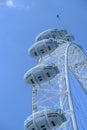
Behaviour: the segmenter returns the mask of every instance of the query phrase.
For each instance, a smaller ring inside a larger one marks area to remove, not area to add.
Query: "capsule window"
[[[40,81],[44,80],[42,78],[42,76],[38,76],[39,81]]]
[[[67,41],[70,41],[69,37],[68,39],[67,37]]]
[[[56,126],[53,120],[52,122],[51,122],[53,126]]]
[[[33,79],[29,80],[32,82],[33,85],[34,83]]]
[[[53,38],[55,38],[55,36],[56,35],[52,34]]]
[[[48,48],[49,52],[51,49],[51,47],[49,45]]]
[[[45,125],[42,125],[41,128],[45,127]]]
[[[46,130],[45,125],[43,125],[41,126],[42,130]]]
[[[40,50],[43,55],[45,53],[44,49],[42,49]]]
[[[51,77],[49,73],[48,72],[46,73],[47,77]]]
[[[34,54],[35,56],[39,56],[38,55],[35,51]]]

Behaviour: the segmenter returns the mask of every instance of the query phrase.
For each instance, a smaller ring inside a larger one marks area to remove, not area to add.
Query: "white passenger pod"
[[[45,110],[39,111],[33,114],[26,119],[24,125],[24,129],[27,130],[50,130],[60,126],[66,121],[66,118],[64,112],[60,109],[52,110],[54,109],[47,109]]]
[[[67,35],[67,31],[65,30],[52,29],[48,29],[50,30],[47,30],[41,33],[36,37],[36,41],[39,41],[45,39],[54,38],[58,40],[58,39],[62,39]]]
[[[53,52],[59,45],[60,44],[56,42],[58,41],[52,38],[50,38],[48,39],[42,40],[38,42],[35,43],[28,51],[29,54],[34,57],[39,57],[37,58],[42,57]]]
[[[27,83],[31,85],[40,84],[50,80],[56,76],[58,72],[58,70],[57,66],[51,65],[52,66],[48,66],[40,65],[41,66],[37,66],[30,70],[25,73],[24,78],[26,82]]]

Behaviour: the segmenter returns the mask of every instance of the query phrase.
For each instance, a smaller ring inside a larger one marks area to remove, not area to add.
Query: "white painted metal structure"
[[[58,70],[58,74],[54,76],[55,77],[49,80],[47,78],[46,82],[42,83],[38,83],[32,84],[32,114],[39,111],[44,110],[51,108],[55,109],[59,108],[64,111],[67,121],[57,128],[54,129],[59,130],[78,130],[78,128],[76,122],[73,106],[70,87],[68,70],[72,71],[75,76],[80,83],[86,94],[87,92],[87,58],[85,54],[83,53],[81,48],[75,44],[73,42],[74,39],[73,36],[68,36],[66,30],[59,30],[55,29],[57,30],[48,30],[44,32],[41,33],[36,39],[36,43],[29,49],[29,53],[34,57],[36,57],[38,58],[38,62],[36,68],[40,67],[41,66],[57,66]],[[47,43],[50,41],[51,46],[53,42],[53,44],[57,45],[57,47],[50,48]],[[42,45],[46,48],[42,48],[41,46]],[[39,52],[38,48],[39,46],[40,50]],[[25,76],[25,81],[26,79],[26,74]],[[35,79],[34,83],[36,81]]]

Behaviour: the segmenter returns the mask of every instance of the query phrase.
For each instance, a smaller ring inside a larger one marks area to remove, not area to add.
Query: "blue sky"
[[[27,51],[29,47],[33,44],[38,33],[50,28],[60,28],[58,29],[66,28],[69,33],[74,35],[75,37],[75,43],[80,44],[87,55],[87,1],[85,0],[0,0],[0,130],[23,130],[24,121],[27,117],[27,116],[31,114],[31,92],[32,88],[25,83],[23,79],[23,76],[25,72],[36,64],[36,60],[28,56]],[[87,108],[86,110],[87,103],[86,99],[87,97],[84,93],[80,87],[80,86],[77,81],[76,82],[73,76],[73,78],[77,87],[79,100],[79,104],[81,108],[84,115],[87,114]],[[60,17],[60,22],[56,17],[56,15],[61,12]],[[72,89],[74,97],[76,96],[77,97],[75,92],[74,87]],[[86,129],[87,119],[85,124],[85,120],[83,123],[85,128]],[[77,118],[79,123],[83,118],[80,121],[78,115],[81,113],[78,113]],[[78,112],[78,108],[75,108],[76,113]],[[82,130],[80,124],[79,126],[79,130],[81,129]],[[80,100],[85,100],[83,104],[83,101]]]

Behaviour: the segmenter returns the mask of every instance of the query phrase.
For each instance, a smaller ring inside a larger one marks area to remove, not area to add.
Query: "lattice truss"
[[[68,120],[64,123],[58,128],[56,129],[61,130],[77,130],[77,127],[74,113],[71,96],[69,80],[68,70],[71,70],[78,80],[85,91],[87,94],[87,57],[77,45],[73,44],[73,36],[68,36],[66,30],[63,30],[57,33],[57,34],[52,31],[48,30],[48,31],[42,33],[36,38],[36,42],[34,46],[33,47],[35,50],[34,55],[36,52],[36,57],[38,57],[38,61],[37,66],[32,69],[31,72],[32,72],[32,74],[37,67],[37,70],[42,66],[42,68],[44,68],[43,66],[56,66],[58,69],[57,73],[53,78],[49,79],[47,78],[45,82],[41,82],[35,83],[37,81],[34,76],[35,75],[32,75],[35,80],[31,82],[35,82],[34,83],[32,86],[32,113],[34,113],[38,111],[45,110],[50,108],[52,109],[61,108],[64,112],[67,119]],[[57,46],[55,50],[50,53],[49,49],[51,49],[49,47],[47,48],[46,44],[50,39],[50,45],[52,41],[53,42],[56,42]],[[45,43],[45,47],[47,50],[47,53],[44,52],[44,48],[42,51],[41,49],[41,55],[39,51],[37,51],[37,46],[35,49],[35,45],[36,47],[40,41],[42,45],[44,43]],[[32,49],[29,49],[29,53],[33,56]],[[38,75],[37,75],[40,81],[43,79],[41,79],[42,77]],[[48,72],[48,77],[50,77],[49,73]],[[42,73],[43,71],[45,69],[42,69]],[[43,40],[46,39],[48,40]]]

